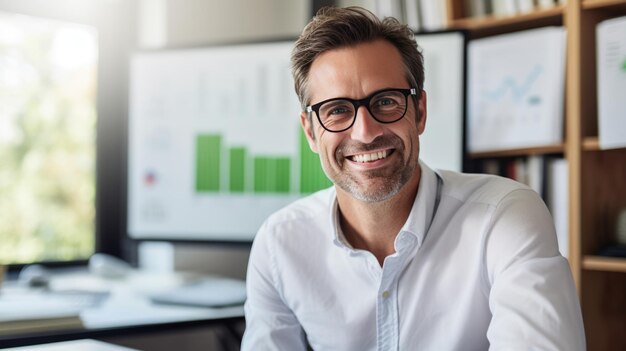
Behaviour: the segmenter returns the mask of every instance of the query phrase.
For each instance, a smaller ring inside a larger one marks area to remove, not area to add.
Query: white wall
[[[311,0],[230,0],[226,1],[212,0],[139,0],[139,38],[140,46],[150,48],[164,46],[193,46],[206,44],[264,40],[271,39],[295,38],[307,22],[311,11]]]

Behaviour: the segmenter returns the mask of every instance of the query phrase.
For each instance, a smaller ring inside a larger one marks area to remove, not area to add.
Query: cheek
[[[419,152],[419,133],[418,126],[413,119],[411,122],[404,125],[401,129],[396,131],[396,135],[397,135],[401,138],[405,148],[404,153],[407,158],[416,156]]]
[[[335,135],[324,130],[322,133],[318,133],[318,139],[317,139],[320,156],[324,156],[323,162],[330,164],[332,164],[336,162],[335,158],[336,150],[339,144],[339,140]]]

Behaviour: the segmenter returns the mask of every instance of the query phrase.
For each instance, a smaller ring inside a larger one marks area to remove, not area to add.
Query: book
[[[491,0],[493,14],[499,16],[508,16],[516,14],[518,11],[517,4],[517,0]]]
[[[393,17],[401,21],[403,20],[402,5],[401,0],[376,0],[376,15],[382,19],[386,17]]]
[[[538,7],[543,9],[547,9],[556,6],[556,4],[555,0],[538,0]]]
[[[404,0],[404,5],[405,23],[414,31],[420,30],[421,26],[421,22],[419,8],[419,4],[418,0]]]
[[[38,333],[46,331],[83,329],[83,325],[82,321],[78,315],[58,315],[56,316],[50,316],[46,317],[38,316],[35,318],[14,320],[10,321],[0,321],[0,336]]]
[[[626,17],[619,17],[601,22],[597,25],[596,35],[597,49],[597,60],[598,137],[600,149],[609,149],[626,147],[626,103],[625,95],[626,89]]]
[[[357,6],[362,7],[376,14],[377,10],[377,4],[378,0],[338,0],[335,2],[337,7],[342,7]]]
[[[470,0],[465,2],[465,10],[469,17],[481,17],[486,15],[489,13],[488,8],[489,1],[481,0]]]
[[[534,9],[534,4],[533,0],[517,0],[516,6],[518,11],[521,13],[525,13],[532,12]]]
[[[513,179],[514,179],[519,182],[527,185],[529,184],[528,179],[528,173],[527,164],[525,159],[520,157],[521,158],[514,159],[516,160],[512,163],[515,170]]]
[[[496,175],[501,175],[500,164],[499,160],[495,159],[488,159],[483,161],[482,168],[482,172],[487,174]]]
[[[545,160],[543,156],[536,155],[532,155],[527,158],[527,185],[530,187],[536,192],[543,197],[545,195],[544,186],[544,181],[545,175],[544,168]]]
[[[83,325],[80,315],[81,310],[85,307],[82,303],[78,303],[71,297],[62,297],[55,294],[51,294],[44,292],[34,292],[27,290],[20,291],[4,291],[0,298],[0,335],[11,335],[63,329],[81,329]]]
[[[438,30],[445,28],[447,21],[447,12],[448,10],[446,1],[436,0],[420,0],[419,10],[422,16],[422,26],[425,30],[429,31],[433,31]]]
[[[556,158],[547,162],[547,174],[546,179],[547,183],[546,190],[546,202],[554,221],[556,231],[559,250],[562,256],[567,258],[569,254],[569,245],[568,204],[569,200],[568,191],[568,164],[566,159],[560,158]]]

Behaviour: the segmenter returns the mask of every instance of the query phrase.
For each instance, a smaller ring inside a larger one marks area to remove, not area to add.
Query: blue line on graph
[[[506,76],[502,81],[498,88],[494,90],[487,93],[487,97],[491,100],[498,100],[504,97],[508,90],[510,90],[512,96],[516,101],[520,101],[530,90],[533,85],[542,73],[543,69],[541,65],[536,65],[533,69],[527,76],[525,80],[522,84],[518,85],[515,79],[510,76]]]

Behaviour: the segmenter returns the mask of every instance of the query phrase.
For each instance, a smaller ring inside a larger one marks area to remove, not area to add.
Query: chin
[[[399,193],[404,184],[396,182],[389,183],[389,179],[381,180],[384,184],[377,186],[370,186],[366,189],[353,183],[349,184],[339,184],[337,185],[354,198],[360,201],[368,203],[375,203],[384,202],[392,198]]]

